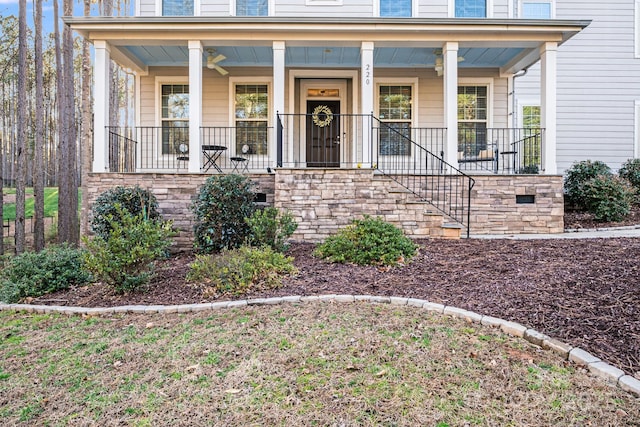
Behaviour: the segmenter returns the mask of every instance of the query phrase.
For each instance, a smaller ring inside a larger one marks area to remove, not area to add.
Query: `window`
[[[528,0],[522,0],[521,5],[521,10],[520,17],[527,19],[552,19],[552,7],[551,0],[534,0],[536,1]]]
[[[380,17],[412,17],[412,0],[380,0]]]
[[[518,143],[515,150],[521,153],[522,170],[526,173],[538,173],[538,168],[541,163],[541,109],[539,105],[524,105],[522,108],[522,133],[518,139]]]
[[[161,116],[162,138],[162,154],[174,154],[181,153],[180,145],[183,144],[189,145],[189,85],[183,84],[167,84],[161,86]]]
[[[455,0],[455,17],[472,18],[483,18],[487,16],[486,0]]]
[[[528,129],[540,129],[541,119],[541,113],[540,106],[536,105],[525,105],[522,109],[522,116],[523,128]]]
[[[194,16],[194,0],[162,0],[162,16]]]
[[[381,121],[379,155],[403,155],[407,156],[411,154],[411,141],[412,105],[412,86],[381,86],[379,88],[378,109],[380,121]]]
[[[488,108],[488,90],[487,86],[458,86],[458,151],[463,157],[474,156],[478,155],[481,150],[487,150],[487,145],[486,136],[487,130]]]
[[[236,16],[268,16],[268,0],[236,0]]]
[[[236,152],[244,154],[267,154],[268,114],[268,85],[264,84],[239,84],[235,86],[235,115],[236,137]]]

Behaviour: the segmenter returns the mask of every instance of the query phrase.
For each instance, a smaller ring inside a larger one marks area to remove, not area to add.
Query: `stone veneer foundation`
[[[289,210],[299,224],[293,239],[315,242],[323,240],[355,219],[364,215],[379,216],[403,229],[407,235],[414,237],[448,237],[442,223],[449,221],[435,212],[429,204],[417,200],[394,182],[367,169],[280,169],[274,174],[254,174],[249,176],[256,184],[256,192],[265,194],[265,204]],[[474,176],[476,183],[471,194],[471,234],[484,234],[559,233],[563,232],[563,197],[561,176],[531,175],[497,176]],[[197,191],[208,176],[200,174],[120,173],[92,173],[88,175],[86,195],[83,199],[82,233],[89,234],[87,213],[99,194],[115,186],[139,186],[150,190],[157,197],[160,211],[164,218],[173,220],[179,233],[176,238],[177,248],[188,249],[192,247],[193,216],[190,207]]]

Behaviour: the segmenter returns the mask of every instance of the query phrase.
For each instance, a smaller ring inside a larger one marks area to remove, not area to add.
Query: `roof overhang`
[[[528,67],[539,59],[541,46],[548,42],[562,44],[590,24],[587,20],[464,19],[396,18],[352,18],[304,17],[137,17],[65,17],[64,22],[88,40],[104,40],[111,46],[113,59],[132,69],[143,72],[152,64],[146,63],[144,57],[136,54],[132,46],[176,46],[184,49],[189,40],[200,40],[204,46],[271,47],[274,41],[284,41],[288,48],[338,47],[343,48],[359,48],[363,41],[374,42],[376,48],[403,49],[411,48],[432,49],[441,48],[445,42],[458,42],[461,49],[500,49],[511,52],[509,58],[502,57],[495,65],[503,74],[514,73]],[[493,55],[500,53],[494,50]]]

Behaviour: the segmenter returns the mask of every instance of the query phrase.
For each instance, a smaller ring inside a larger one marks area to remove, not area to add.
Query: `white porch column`
[[[108,144],[106,127],[109,125],[109,103],[110,81],[109,75],[110,53],[109,45],[104,40],[94,40],[95,57],[94,76],[94,140],[93,163],[92,168],[93,172],[104,172],[108,171],[109,159]]]
[[[546,42],[541,49],[541,127],[545,129],[543,138],[542,169],[542,173],[549,175],[557,174],[557,130],[556,126],[557,116],[557,42]]]
[[[374,42],[362,42],[361,49],[361,114],[366,115],[372,114],[374,110],[374,101],[375,97],[373,64],[374,46]],[[373,144],[371,132],[372,123],[363,117],[362,128],[362,167],[366,168],[370,168],[373,161],[372,157],[378,153],[372,153],[372,146]]]
[[[188,169],[189,173],[200,173],[200,157],[202,114],[202,92],[203,88],[202,79],[202,60],[203,50],[202,43],[198,40],[191,40],[188,42],[189,56],[189,158]]]
[[[277,161],[277,146],[278,130],[277,113],[283,114],[285,111],[285,41],[274,41],[272,46],[273,52],[273,106],[274,112],[272,113],[273,121],[273,132],[269,144],[268,151],[272,165],[276,165]],[[283,163],[287,163],[290,159],[283,159]],[[282,154],[284,157],[284,147],[281,147],[283,151]]]
[[[458,169],[458,160],[457,156],[458,148],[458,121],[457,117],[458,77],[458,49],[459,47],[457,42],[446,42],[443,47],[443,55],[444,77],[443,81],[444,97],[444,116],[446,132],[446,141],[444,149],[444,160],[451,165]]]

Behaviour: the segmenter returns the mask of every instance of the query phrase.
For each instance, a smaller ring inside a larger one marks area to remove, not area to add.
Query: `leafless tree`
[[[34,0],[34,24],[35,36],[34,40],[35,66],[35,135],[33,178],[34,182],[34,249],[37,251],[44,249],[45,242],[44,229],[44,140],[44,85],[42,35],[42,0]]]
[[[60,173],[58,215],[58,238],[60,242],[64,242],[74,245],[78,244],[79,236],[78,217],[77,213],[78,207],[77,151],[75,112],[74,103],[74,91],[73,42],[72,33],[69,27],[65,26],[63,30],[62,51],[62,61],[58,62],[59,94],[60,130],[60,150],[59,165]],[[63,12],[67,17],[73,14],[73,0],[63,0]],[[55,6],[57,1],[53,0]]]
[[[27,113],[27,47],[26,0],[19,0],[19,25],[18,82],[18,94],[17,105],[18,109],[17,136],[17,158],[16,203],[15,240],[15,249],[17,254],[24,252],[25,246],[25,191],[26,163]]]

